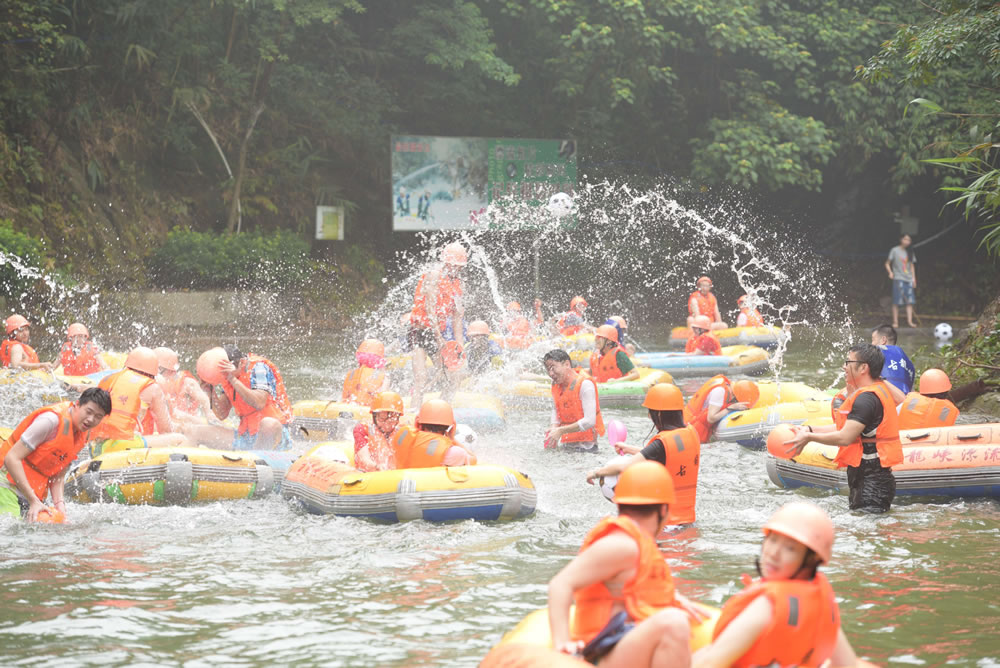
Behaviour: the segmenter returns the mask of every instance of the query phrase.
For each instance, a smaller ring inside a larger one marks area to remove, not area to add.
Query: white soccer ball
[[[937,340],[942,342],[951,340],[953,334],[953,330],[951,324],[942,322],[936,325],[934,329],[934,335]]]
[[[559,218],[572,214],[574,209],[574,203],[571,197],[567,193],[560,192],[552,195],[549,200],[547,206],[548,211],[555,217]]]
[[[613,500],[618,479],[618,475],[600,476],[597,481],[602,494],[609,502],[613,502]],[[631,455],[622,455],[609,461],[608,464],[626,461],[631,459]]]
[[[454,440],[467,447],[474,447],[478,440],[478,437],[475,431],[467,425],[463,424],[458,424],[455,431]]]

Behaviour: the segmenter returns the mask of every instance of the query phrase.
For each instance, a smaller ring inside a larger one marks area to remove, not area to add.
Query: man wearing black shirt
[[[894,408],[899,398],[880,377],[884,359],[882,352],[876,345],[860,344],[850,349],[844,362],[845,377],[849,387],[862,388],[845,400],[846,417],[837,420],[837,425],[813,427],[799,427],[789,450],[790,457],[799,454],[809,441],[842,448],[835,461],[841,466],[847,466],[847,478],[849,490],[849,508],[874,513],[887,512],[894,497],[896,484],[890,467],[902,460],[902,453],[898,432],[898,417]]]

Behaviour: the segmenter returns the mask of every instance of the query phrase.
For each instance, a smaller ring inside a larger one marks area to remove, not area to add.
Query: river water
[[[189,665],[472,666],[527,613],[545,604],[547,580],[575,553],[586,531],[613,507],[583,479],[585,472],[612,456],[610,449],[595,455],[543,451],[540,445],[546,411],[508,413],[508,430],[479,436],[479,461],[511,466],[528,473],[539,490],[537,515],[519,522],[381,525],[361,520],[306,515],[279,498],[184,507],[136,507],[70,504],[71,524],[33,527],[11,521],[0,526],[0,654],[5,665]],[[878,518],[850,513],[842,495],[779,490],[766,479],[763,454],[720,442],[703,447],[696,525],[674,535],[664,547],[681,592],[716,606],[738,590],[739,574],[751,572],[761,539],[760,526],[780,503],[807,496],[829,511],[837,528],[834,562],[825,569],[838,595],[846,633],[859,653],[880,664],[1000,666],[997,547],[1000,543],[1000,506],[993,500],[900,499],[889,514]],[[288,352],[255,346],[281,366],[293,400],[334,396],[347,365],[346,345],[317,336]],[[781,377],[826,386],[835,380],[830,343],[821,336],[792,344]],[[640,410],[608,409],[605,416],[623,418],[636,444],[651,426]],[[23,413],[23,406],[0,405],[0,424],[11,426]],[[931,341],[917,338],[901,342],[912,350]],[[201,341],[178,345],[195,355]]]

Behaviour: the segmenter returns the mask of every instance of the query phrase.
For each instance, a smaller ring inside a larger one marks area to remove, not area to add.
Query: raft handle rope
[[[984,436],[980,433],[976,434],[964,435],[956,435],[956,438],[961,441],[978,440]]]

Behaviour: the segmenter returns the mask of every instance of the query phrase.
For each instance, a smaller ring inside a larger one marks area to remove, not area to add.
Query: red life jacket
[[[759,327],[764,326],[763,318],[757,309],[740,308],[740,312],[746,317],[746,324],[743,326],[750,327]]]
[[[589,641],[609,622],[616,604],[622,604],[632,620],[638,622],[675,603],[674,588],[669,567],[654,538],[642,530],[629,516],[606,517],[587,535],[580,550],[581,554],[596,541],[615,531],[623,531],[636,541],[640,548],[634,576],[625,583],[620,596],[614,596],[603,582],[597,582],[574,592],[575,612],[571,624],[571,639]]]
[[[77,432],[73,429],[70,417],[70,411],[73,404],[67,401],[37,409],[21,421],[9,438],[0,443],[0,468],[5,457],[36,418],[43,413],[50,412],[55,413],[59,419],[55,438],[40,444],[22,460],[24,471],[30,486],[39,500],[44,502],[49,492],[49,481],[70,466],[85,445],[87,438],[87,432]],[[7,479],[10,484],[16,484],[8,471]]]
[[[551,390],[555,406],[556,415],[560,425],[568,425],[579,421],[584,415],[580,392],[583,382],[594,382],[578,373],[577,377],[569,388],[564,390],[559,384],[553,382]],[[564,434],[561,438],[561,443],[582,443],[597,442],[597,435],[604,435],[605,427],[600,407],[600,402],[595,382],[596,418],[595,427],[585,430]]]
[[[694,427],[703,443],[709,440],[715,428],[715,424],[708,424],[708,408],[706,401],[711,391],[717,387],[721,386],[725,388],[725,396],[722,407],[724,409],[736,401],[729,379],[722,375],[717,375],[704,384],[687,403],[684,412],[684,419],[687,424]]]
[[[951,426],[955,424],[959,412],[953,403],[945,399],[928,397],[912,391],[904,399],[899,410],[898,425],[899,429],[910,429],[934,427]]]
[[[852,466],[858,467],[862,459],[863,443],[875,443],[881,466],[886,469],[903,462],[903,454],[899,436],[898,417],[892,397],[883,380],[879,380],[868,386],[859,389],[852,393],[834,415],[834,420],[838,429],[842,429],[857,397],[864,392],[872,392],[880,399],[883,409],[883,419],[877,428],[874,439],[860,437],[853,443],[840,449],[834,461],[839,467]]]
[[[265,358],[254,354],[248,354],[244,371],[238,375],[237,379],[247,387],[251,387],[251,374],[254,367],[259,363],[265,364],[271,371],[275,379],[275,388],[277,397],[273,396],[268,392],[267,402],[263,408],[258,410],[243,400],[232,385],[227,380],[222,383],[223,390],[231,402],[234,412],[239,416],[240,420],[237,433],[254,435],[258,433],[260,423],[263,418],[268,417],[276,419],[283,425],[287,425],[292,419],[291,408],[282,377],[273,363]]]
[[[812,580],[790,580],[758,581],[727,601],[714,627],[713,639],[718,638],[725,628],[760,595],[769,597],[774,610],[772,621],[742,657],[731,665],[735,668],[748,668],[756,666],[787,666],[818,667],[833,656],[840,627],[839,609],[833,591],[823,573],[817,573]]]
[[[689,315],[695,315],[693,305],[697,304],[699,312],[698,314],[707,316],[710,320],[714,321],[717,307],[717,301],[715,295],[710,292],[706,295],[702,295],[700,291],[697,290],[690,295],[688,303]]]
[[[5,339],[0,345],[0,361],[3,367],[10,367],[11,361],[11,354],[13,347],[18,345],[22,347],[24,356],[24,361],[30,363],[39,363],[39,359],[37,354],[34,349],[30,346],[12,339]]]
[[[355,452],[355,465],[358,470],[365,472],[396,469],[394,443],[400,429],[398,428],[388,437],[372,425],[365,425],[360,423],[354,428]],[[376,463],[376,467],[372,468],[363,464],[357,456],[360,451],[367,447],[370,458]]]
[[[574,311],[568,311],[561,316],[557,323],[557,327],[560,333],[564,336],[571,336],[579,333],[583,328],[584,324],[574,325],[567,325],[567,319],[572,315],[576,315],[582,321],[584,317]]]
[[[98,358],[99,351],[96,345],[89,341],[85,342],[78,353],[74,353],[71,341],[65,341],[61,349],[60,356],[60,363],[63,368],[63,373],[68,376],[83,376],[100,371],[101,367]]]
[[[691,335],[688,339],[685,345],[685,353],[696,353],[708,355],[721,355],[721,344],[715,335],[710,332],[697,336]]]
[[[695,521],[695,511],[701,442],[698,432],[692,425],[683,428],[663,431],[654,436],[646,445],[650,444],[655,440],[660,440],[664,447],[666,455],[666,467],[672,478],[676,495],[676,501],[669,505],[668,524],[689,524]]]
[[[361,366],[352,371],[345,379],[342,394],[342,401],[351,402],[370,407],[374,400],[375,395],[379,393],[386,377],[384,371]]]
[[[99,383],[99,387],[109,392],[112,402],[112,411],[99,425],[90,431],[90,439],[132,439],[137,431],[141,432],[139,426],[140,414],[144,408],[140,395],[143,390],[154,383],[154,379],[127,368],[104,377]]]
[[[616,345],[617,346],[601,356],[596,350],[592,354],[590,358],[590,368],[591,374],[596,382],[603,383],[614,378],[620,378],[624,375],[619,368],[617,362],[617,352],[627,353],[623,347]]]

